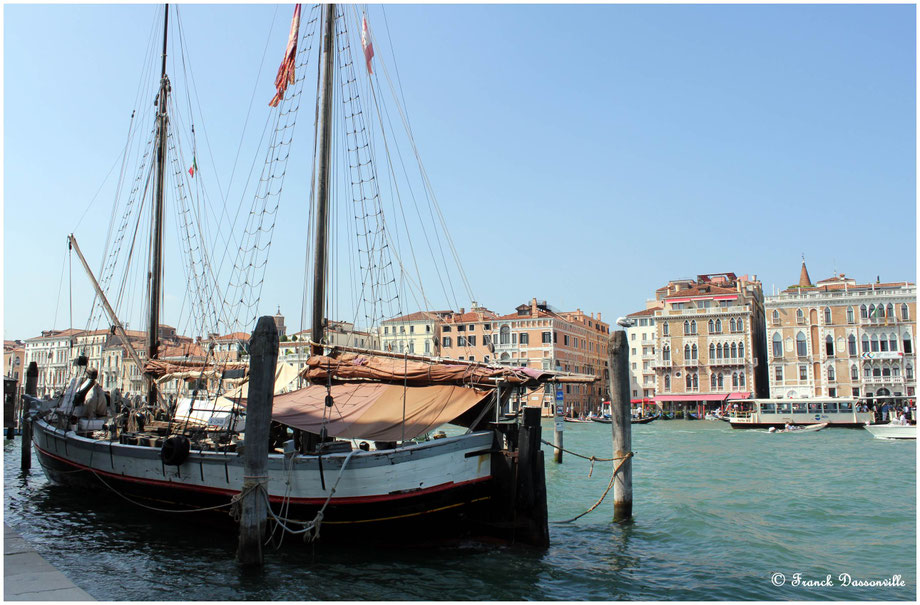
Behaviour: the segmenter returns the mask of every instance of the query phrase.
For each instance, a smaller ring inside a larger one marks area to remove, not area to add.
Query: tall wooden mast
[[[152,214],[150,267],[148,275],[149,285],[149,319],[147,337],[147,360],[158,358],[160,305],[161,293],[163,236],[164,188],[166,157],[166,143],[168,118],[167,114],[168,96],[170,87],[166,71],[168,20],[168,3],[165,7],[161,78],[159,94],[157,100],[157,157],[154,202],[152,206]],[[153,405],[157,400],[157,388],[155,380],[149,380],[147,402]]]
[[[320,80],[320,119],[317,129],[319,155],[318,160],[316,195],[316,215],[313,302],[311,340],[315,343],[323,343],[325,327],[325,311],[324,306],[327,268],[329,183],[331,146],[332,100],[334,73],[336,4],[327,4],[325,8],[324,34]],[[323,344],[313,344],[311,348],[311,354],[320,356],[323,352]]]

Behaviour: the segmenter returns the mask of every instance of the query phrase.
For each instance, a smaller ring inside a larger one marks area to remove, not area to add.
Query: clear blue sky
[[[758,274],[767,293],[796,282],[803,252],[813,279],[829,277],[834,269],[860,281],[916,281],[916,34],[915,6],[473,5],[389,5],[385,14],[415,137],[477,301],[503,314],[534,296],[558,308],[602,312],[607,320],[641,309],[666,280],[725,271]],[[4,339],[34,337],[43,329],[69,325],[67,270],[60,286],[68,233],[74,230],[94,268],[98,266],[110,212],[114,177],[105,178],[119,156],[138,89],[138,79],[160,8],[147,5],[4,5],[4,285]],[[271,5],[179,5],[201,109],[213,151],[198,163],[226,189],[245,119],[261,124],[286,39],[291,8]],[[304,224],[284,199],[273,257],[292,270],[268,273],[261,312],[300,315],[303,244],[287,238]],[[87,306],[85,276],[74,264],[74,325],[82,328]],[[379,5],[367,9],[380,54],[390,52]],[[167,324],[183,293],[175,278],[167,284]]]

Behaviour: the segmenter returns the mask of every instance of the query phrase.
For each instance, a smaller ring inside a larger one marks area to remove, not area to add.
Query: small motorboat
[[[771,427],[767,432],[774,433],[800,433],[817,432],[827,427],[829,423],[825,422],[821,423],[806,425],[793,425],[788,428],[779,430],[775,430],[775,427]]]
[[[916,440],[917,436],[917,426],[908,424],[904,425],[893,423],[888,424],[864,425],[864,428],[872,434],[876,439],[895,440],[900,440],[911,439]]]
[[[564,417],[564,421],[570,423],[589,423],[592,421],[588,419],[586,419]]]

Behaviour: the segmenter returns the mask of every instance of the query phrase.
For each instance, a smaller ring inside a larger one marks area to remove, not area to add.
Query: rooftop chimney
[[[532,317],[536,317],[538,315],[537,302],[536,298],[534,297],[531,302],[531,313]]]

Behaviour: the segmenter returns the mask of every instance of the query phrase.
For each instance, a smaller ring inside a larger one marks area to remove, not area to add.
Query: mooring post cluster
[[[20,405],[21,409],[21,470],[26,471],[31,468],[31,419],[29,415],[29,402],[23,398]],[[31,361],[26,372],[25,394],[33,398],[37,395],[38,369],[36,361]]]

